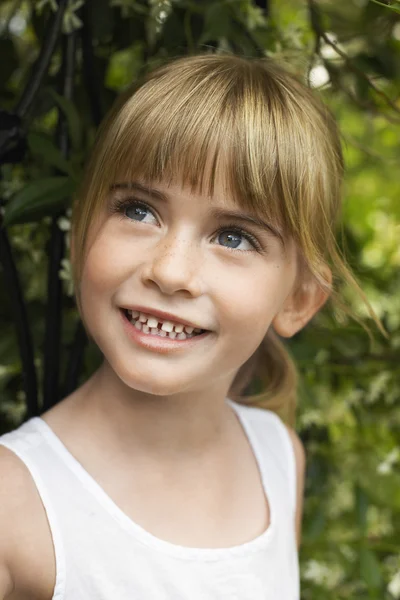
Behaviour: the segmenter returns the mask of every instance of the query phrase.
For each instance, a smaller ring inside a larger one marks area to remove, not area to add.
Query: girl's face
[[[177,185],[146,184],[130,181],[117,181],[110,192],[107,208],[100,218],[98,226],[90,231],[88,250],[81,282],[81,307],[87,328],[117,376],[130,388],[150,394],[167,395],[190,391],[197,391],[226,383],[227,389],[240,366],[255,352],[270,326],[282,311],[293,289],[296,276],[296,255],[293,243],[287,241],[285,251],[279,234],[238,207],[217,182],[213,199]],[[162,321],[172,321],[174,325],[184,321],[205,332],[185,340],[169,338],[169,334],[151,335],[150,328],[161,327]],[[146,329],[141,331],[129,322],[124,309],[136,309],[159,322],[149,321]],[[156,310],[173,316],[163,319]]]

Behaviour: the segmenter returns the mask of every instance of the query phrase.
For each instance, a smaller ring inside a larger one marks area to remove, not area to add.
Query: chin
[[[157,380],[153,376],[147,377],[142,374],[122,373],[118,370],[114,370],[116,375],[125,385],[133,391],[136,391],[141,393],[160,397],[173,395],[184,391],[183,381],[180,385],[175,376],[174,381],[169,381],[167,377],[163,378],[161,375]]]

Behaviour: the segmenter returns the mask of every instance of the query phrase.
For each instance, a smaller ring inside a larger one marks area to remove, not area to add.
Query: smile
[[[133,343],[149,351],[157,353],[164,354],[187,352],[190,349],[203,344],[206,339],[212,339],[210,331],[180,324],[177,322],[168,321],[148,314],[126,309],[120,309],[120,314],[122,318],[123,326],[128,337]],[[171,330],[166,332],[165,328]],[[190,333],[184,329],[189,329]]]
[[[149,336],[157,336],[173,340],[177,340],[181,341],[195,337],[204,333],[206,330],[201,329],[179,323],[161,319],[158,317],[133,310],[124,309],[125,316],[136,329]]]

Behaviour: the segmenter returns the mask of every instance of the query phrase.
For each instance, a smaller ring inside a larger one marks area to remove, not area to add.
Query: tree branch
[[[19,101],[15,110],[16,114],[20,117],[25,117],[35,99],[43,79],[47,72],[51,57],[54,51],[62,24],[64,13],[69,0],[59,0],[57,12],[53,16],[47,28],[44,38],[45,42],[42,47],[38,58],[32,68],[30,78]]]
[[[81,29],[82,51],[83,57],[83,70],[86,90],[89,98],[93,120],[96,126],[99,126],[104,112],[102,102],[102,88],[98,71],[95,61],[92,42],[92,28],[90,20],[90,9],[93,3],[92,0],[86,0],[82,11],[83,19],[83,26]]]
[[[37,415],[39,411],[37,381],[31,332],[25,303],[7,232],[2,226],[2,205],[0,201],[0,262],[11,300],[11,308],[14,318],[19,349],[21,358],[23,382],[27,406],[27,418]],[[22,159],[21,151],[25,146],[25,139],[20,124],[33,104],[43,79],[47,71],[58,37],[68,0],[59,0],[58,10],[51,19],[46,32],[45,38],[46,42],[42,47],[38,58],[31,70],[31,74],[13,114],[9,116],[15,120],[14,126],[10,121],[10,130],[3,133],[1,140],[1,154],[3,161],[12,162],[17,162]],[[12,9],[18,8],[17,2]]]
[[[65,249],[65,235],[58,225],[58,219],[65,213],[62,211],[52,218],[49,258],[46,319],[45,327],[44,356],[43,410],[46,410],[59,401],[59,383],[61,334],[62,324],[62,284],[59,274]],[[73,94],[74,82],[76,41],[77,34],[74,32],[63,39],[63,58],[62,79],[60,87],[60,91],[65,98],[71,99]],[[69,139],[66,118],[60,111],[57,135],[58,144],[65,158],[69,153]]]
[[[374,90],[386,103],[392,110],[398,114],[400,114],[400,109],[383,90],[377,87],[371,79],[359,68],[355,64],[341,48],[333,41],[329,37],[323,29],[319,9],[316,4],[315,0],[308,0],[310,19],[312,28],[318,40],[317,49],[320,56],[319,40],[323,39],[326,44],[333,48],[336,52],[345,62],[349,70],[350,70],[356,74],[366,82],[370,88]],[[400,122],[397,119],[396,122]]]
[[[6,230],[2,227],[0,221],[0,264],[2,267],[4,280],[10,299],[10,307],[12,312],[16,330],[18,344],[22,366],[22,376],[27,408],[27,417],[37,416],[39,412],[38,405],[38,396],[37,381],[31,332],[25,304],[11,248]]]

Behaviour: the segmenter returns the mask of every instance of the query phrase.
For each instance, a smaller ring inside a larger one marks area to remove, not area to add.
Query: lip
[[[163,354],[180,351],[187,350],[196,345],[212,332],[207,331],[187,339],[183,340],[174,339],[153,335],[146,334],[136,328],[128,319],[122,307],[119,311],[123,324],[124,329],[129,338],[136,344],[149,350]]]
[[[167,320],[179,324],[209,331],[205,328],[190,321],[182,319],[181,318],[166,312],[141,306],[124,305],[120,307],[123,311],[124,310],[136,311],[159,318],[166,321]]]

